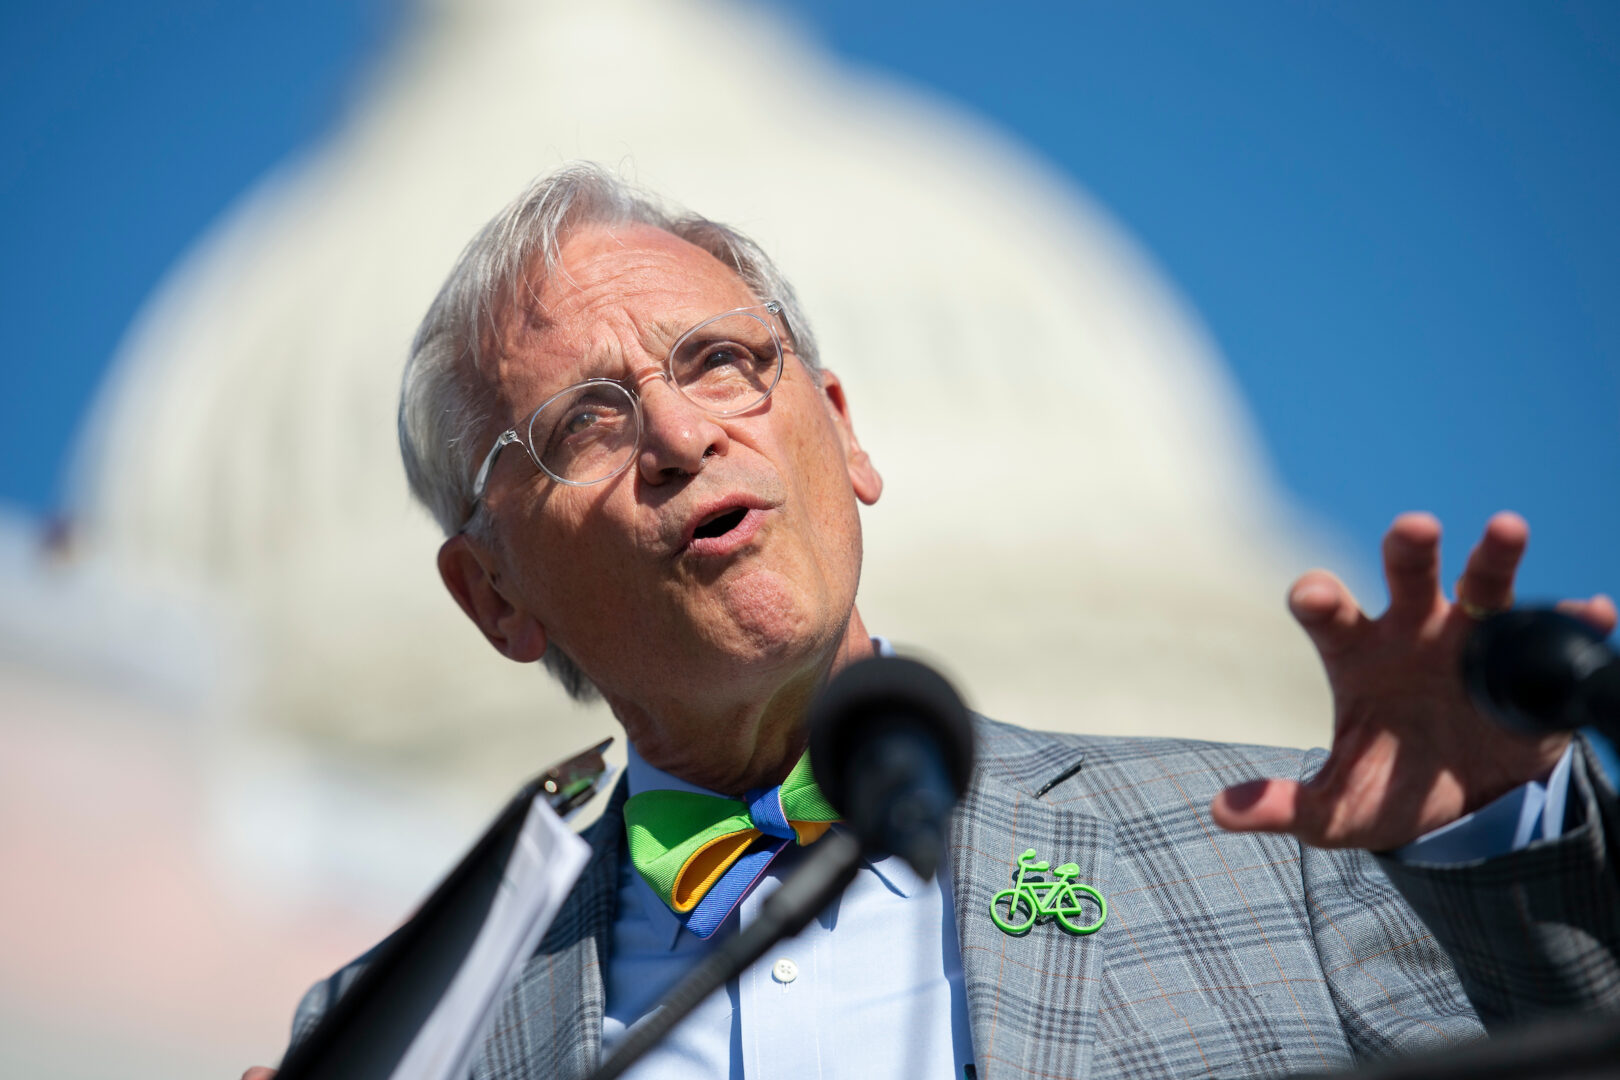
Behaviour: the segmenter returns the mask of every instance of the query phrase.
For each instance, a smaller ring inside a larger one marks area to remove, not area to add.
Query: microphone
[[[933,877],[944,851],[949,813],[971,777],[974,754],[972,727],[966,708],[958,694],[938,672],[915,660],[877,657],[854,663],[835,676],[810,711],[810,754],[818,785],[868,852],[901,856],[924,880]]]
[[[1620,737],[1620,659],[1600,631],[1581,620],[1553,609],[1526,608],[1493,614],[1479,621],[1465,645],[1462,664],[1465,683],[1476,705],[1504,725],[1525,734],[1549,734],[1591,725],[1611,738]]]

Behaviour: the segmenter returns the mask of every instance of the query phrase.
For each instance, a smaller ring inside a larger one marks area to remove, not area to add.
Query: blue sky
[[[846,59],[916,80],[1010,131],[1096,196],[1139,238],[1203,318],[1230,362],[1287,492],[1371,556],[1384,525],[1402,508],[1432,508],[1451,526],[1448,574],[1456,574],[1468,538],[1493,509],[1512,506],[1530,517],[1535,535],[1522,591],[1533,597],[1620,587],[1620,202],[1620,6],[1609,3],[1010,3],[999,5],[839,0],[771,0]],[[67,448],[121,332],[167,266],[250,182],[332,122],[364,65],[395,35],[404,16],[390,0],[298,0],[227,5],[154,0],[141,4],[10,5],[0,15],[1,294],[8,349],[0,408],[0,504],[39,515],[58,507]]]

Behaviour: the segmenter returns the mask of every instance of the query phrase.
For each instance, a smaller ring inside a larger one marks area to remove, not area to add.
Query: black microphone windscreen
[[[880,734],[902,727],[923,732],[937,747],[956,796],[966,790],[973,766],[973,734],[968,712],[959,695],[941,674],[921,662],[904,658],[876,657],[854,663],[836,674],[812,705],[809,719],[811,760],[819,787],[834,806],[847,813],[850,766]]]
[[[1615,653],[1607,647],[1604,634],[1584,621],[1556,610],[1527,608],[1493,614],[1481,620],[1471,633],[1463,653],[1463,678],[1478,708],[1507,725],[1530,735],[1570,730],[1592,722],[1585,684],[1593,674],[1615,662]]]

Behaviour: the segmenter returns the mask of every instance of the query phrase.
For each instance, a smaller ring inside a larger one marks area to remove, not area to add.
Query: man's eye
[[[580,411],[567,418],[561,430],[564,437],[580,434],[600,422],[601,416],[595,411]]]
[[[550,429],[545,444],[548,453],[576,444],[598,440],[612,435],[614,415],[609,409],[598,406],[578,407],[562,415]]]
[[[701,365],[704,370],[711,370],[721,368],[729,368],[746,369],[758,362],[754,353],[744,346],[733,343],[727,343],[714,346],[707,351],[702,358]]]

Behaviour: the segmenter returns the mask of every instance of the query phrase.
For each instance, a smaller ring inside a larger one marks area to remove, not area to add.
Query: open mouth
[[[737,507],[722,513],[700,524],[694,531],[693,536],[694,540],[723,536],[737,527],[748,513],[747,507]]]

